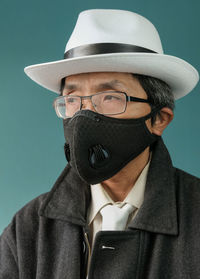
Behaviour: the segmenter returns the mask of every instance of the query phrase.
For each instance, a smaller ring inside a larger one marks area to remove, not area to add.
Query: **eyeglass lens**
[[[107,115],[118,114],[124,112],[126,107],[126,96],[124,93],[120,92],[102,92],[90,96],[91,100],[91,101],[96,112]],[[56,99],[55,103],[55,107],[57,115],[62,118],[68,118],[73,116],[76,112],[80,110],[81,107],[81,97],[77,96],[69,95],[68,96],[64,96],[61,98]],[[83,97],[82,97],[83,100],[85,98]]]

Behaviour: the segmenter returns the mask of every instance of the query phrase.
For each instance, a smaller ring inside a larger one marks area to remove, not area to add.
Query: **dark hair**
[[[156,107],[167,107],[173,110],[174,110],[175,106],[174,98],[171,87],[165,82],[157,78],[149,76],[137,74],[133,74],[133,75],[139,82],[145,91],[150,101],[150,106],[151,104],[152,109]],[[65,83],[65,79],[64,77],[61,81],[60,91],[60,95],[62,95],[62,93]],[[152,117],[151,121],[152,125],[153,125],[156,119],[156,115]],[[158,113],[158,117],[160,115],[159,111]]]
[[[62,94],[65,84],[65,77],[61,79],[60,90],[60,96],[62,96]]]
[[[138,80],[145,91],[150,101],[150,106],[151,104],[152,109],[156,107],[167,107],[171,109],[173,111],[175,107],[174,95],[173,95],[171,87],[165,82],[157,78],[149,76],[137,74],[133,74],[134,77]],[[156,115],[152,117],[152,125],[154,124],[156,117]],[[160,115],[159,111],[157,115]]]

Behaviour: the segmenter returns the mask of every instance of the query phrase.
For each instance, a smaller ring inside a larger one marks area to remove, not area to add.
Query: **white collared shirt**
[[[92,247],[96,233],[101,230],[102,226],[102,217],[100,213],[101,208],[102,208],[107,204],[114,204],[120,207],[125,203],[129,203],[130,204],[137,209],[132,213],[132,215],[131,213],[127,223],[127,226],[133,218],[134,218],[142,204],[144,199],[144,194],[147,176],[148,171],[150,163],[150,159],[148,163],[145,167],[127,196],[122,202],[114,202],[105,190],[101,184],[91,185],[91,202],[90,207],[88,213],[88,221],[90,228],[90,243]]]

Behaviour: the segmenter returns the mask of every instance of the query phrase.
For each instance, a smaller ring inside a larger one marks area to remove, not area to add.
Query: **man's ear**
[[[173,119],[174,115],[172,110],[170,108],[166,107],[165,107],[160,110],[160,115],[157,115],[154,124],[152,126],[152,133],[157,134],[155,135],[161,136],[163,132],[165,129]]]

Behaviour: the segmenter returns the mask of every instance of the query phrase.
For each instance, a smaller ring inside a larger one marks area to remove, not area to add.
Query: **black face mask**
[[[119,119],[105,116],[89,110],[82,110],[78,112],[71,118],[66,119],[63,121],[64,127],[64,133],[66,141],[65,148],[66,157],[70,165],[74,168],[81,178],[89,184],[96,184],[108,179],[121,170],[125,165],[136,157],[160,137],[151,133],[146,126],[145,120],[153,116],[159,109],[153,111],[149,114],[143,117],[135,119]]]

